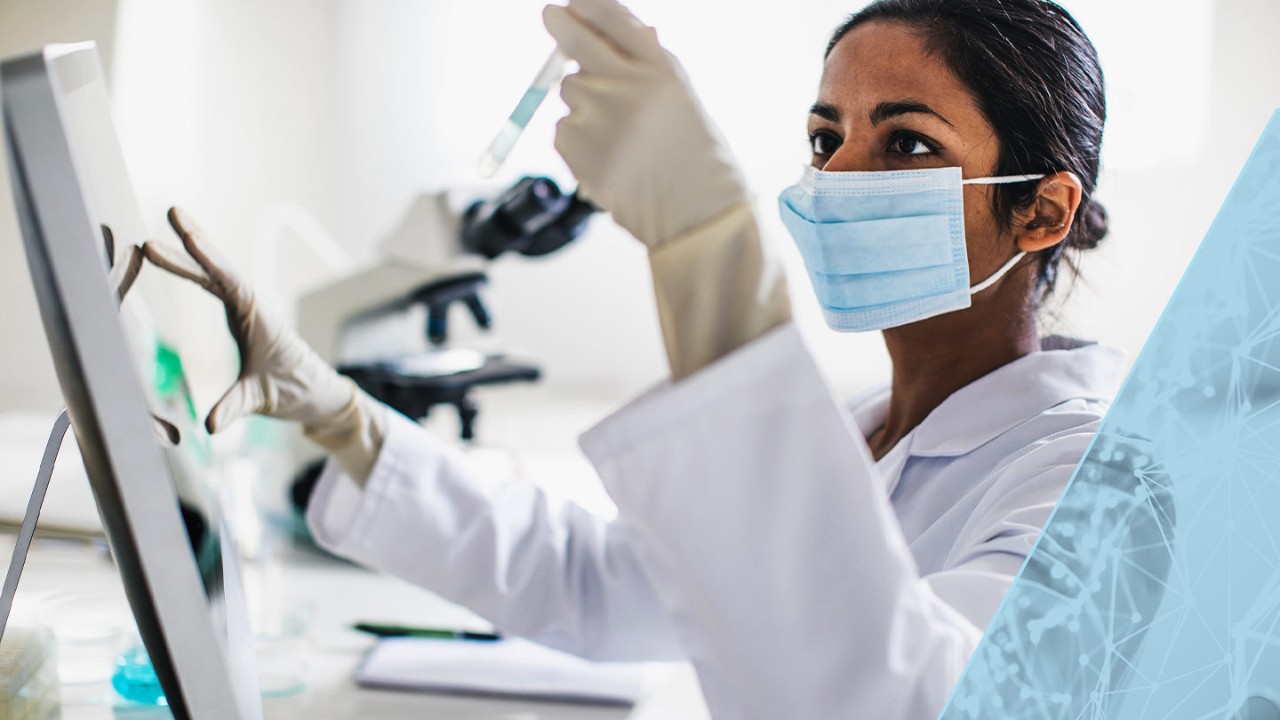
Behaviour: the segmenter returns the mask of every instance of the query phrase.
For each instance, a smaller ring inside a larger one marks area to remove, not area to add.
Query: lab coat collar
[[[906,448],[906,455],[921,457],[956,457],[969,453],[1048,409],[1073,399],[1109,401],[1116,393],[1123,379],[1127,365],[1123,351],[1108,345],[1089,344],[1069,349],[1042,350],[1023,357],[1001,367],[955,392],[898,444]],[[883,424],[889,404],[889,387],[883,387],[865,396],[852,406],[854,420],[865,437]],[[897,447],[883,459],[902,455]]]

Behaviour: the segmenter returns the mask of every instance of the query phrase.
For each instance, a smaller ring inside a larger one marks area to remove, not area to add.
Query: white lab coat
[[[1099,345],[1035,353],[1003,367],[953,394],[877,464],[862,438],[884,420],[885,394],[848,408],[834,399],[793,324],[780,327],[682,382],[657,387],[587,432],[580,442],[619,508],[619,518],[608,522],[571,505],[554,515],[542,493],[527,484],[495,483],[476,477],[463,456],[399,415],[391,418],[383,450],[363,492],[331,462],[318,485],[307,517],[320,544],[337,553],[400,576],[472,609],[504,630],[594,659],[688,659],[694,664],[709,707],[716,718],[935,718],[1094,434],[1126,366],[1119,351]]]

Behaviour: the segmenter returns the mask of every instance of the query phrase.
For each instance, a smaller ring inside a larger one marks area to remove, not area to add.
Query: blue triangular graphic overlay
[[[1026,564],[1009,592],[942,715],[947,720],[974,718],[1221,718],[1225,720],[1280,720],[1280,115],[1276,113],[1180,283]],[[1146,238],[1151,253],[1159,253],[1159,238]]]

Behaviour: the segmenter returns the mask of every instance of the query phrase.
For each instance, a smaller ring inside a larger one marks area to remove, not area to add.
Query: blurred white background
[[[418,193],[476,182],[475,162],[553,45],[540,23],[541,3],[524,0],[0,0],[0,55],[55,41],[97,40],[109,68],[116,118],[135,183],[155,235],[166,233],[162,212],[173,203],[188,207],[246,276],[252,273],[265,221],[279,203],[295,204],[315,216],[355,258],[365,260]],[[1046,315],[1047,328],[1118,344],[1136,355],[1272,111],[1280,105],[1280,3],[1275,0],[1168,0],[1160,4],[1067,0],[1097,45],[1108,74],[1111,118],[1099,198],[1111,211],[1111,238],[1082,263],[1086,279]],[[795,0],[762,4],[719,0],[632,0],[632,7],[684,61],[711,114],[720,121],[758,194],[768,233],[789,261],[799,318],[836,384],[848,391],[885,379],[887,360],[878,336],[839,336],[824,330],[801,266],[773,210],[776,193],[795,180],[806,157],[805,118],[815,93],[828,34],[860,0]],[[543,261],[503,257],[493,268],[489,298],[500,335],[542,362],[550,391],[618,403],[664,375],[664,361],[643,250],[608,221],[597,221],[585,240]],[[32,295],[5,176],[0,179],[0,274],[5,301],[0,307],[0,410],[52,410],[60,401]],[[173,307],[191,318],[180,341],[202,405],[216,400],[199,392],[225,383],[235,372],[235,357],[217,304],[175,283]],[[551,146],[552,126],[563,110],[556,99],[541,111],[498,180],[507,182],[527,172],[572,182]],[[286,233],[280,236],[282,300],[331,276]]]

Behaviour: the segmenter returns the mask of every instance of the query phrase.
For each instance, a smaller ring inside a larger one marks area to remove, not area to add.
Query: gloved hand
[[[569,0],[568,7],[547,6],[543,22],[564,53],[579,63],[580,71],[564,79],[560,93],[571,111],[557,126],[555,145],[580,184],[581,192],[652,249],[750,199],[747,188],[731,151],[692,90],[680,63],[659,44],[656,33],[614,0]]]
[[[580,183],[580,191],[648,246],[656,299],[672,378],[678,382],[790,319],[790,308],[782,266],[762,242],[747,187],[727,144],[696,98],[678,61],[659,44],[656,34],[615,0],[570,0],[567,7],[548,6],[543,12],[546,25],[564,53],[579,63],[580,71],[564,80],[561,93],[571,113],[557,125],[556,147]]]
[[[195,225],[175,207],[168,214],[169,222],[182,241],[186,256],[171,247],[151,241],[143,246],[148,261],[178,276],[196,282],[224,303],[229,328],[239,348],[241,367],[238,379],[207,415],[206,427],[213,434],[245,415],[255,413],[302,423],[305,435],[326,449],[358,483],[363,484],[374,465],[385,434],[385,407],[360,390],[350,379],[341,376],[300,339],[284,320],[258,301],[253,291],[240,280],[218,256]]]

